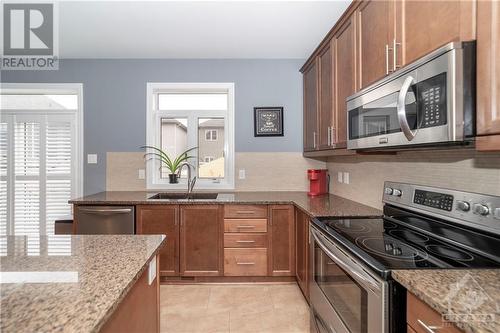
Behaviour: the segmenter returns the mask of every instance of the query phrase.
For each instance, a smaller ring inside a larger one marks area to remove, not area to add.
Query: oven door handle
[[[373,292],[377,294],[380,294],[381,289],[378,283],[372,278],[367,274],[358,270],[352,266],[346,263],[340,259],[330,250],[325,246],[316,234],[317,230],[311,229],[311,233],[319,247],[332,259],[340,266],[355,277],[360,282],[367,287]],[[355,262],[352,258],[350,259]]]
[[[416,137],[416,131],[412,131],[407,120],[407,117],[405,104],[406,96],[411,86],[415,81],[412,76],[408,76],[405,80],[402,86],[398,96],[397,105],[397,110],[398,120],[401,129],[408,140],[411,141]]]

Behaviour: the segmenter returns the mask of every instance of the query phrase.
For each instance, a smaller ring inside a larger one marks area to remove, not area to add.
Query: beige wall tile
[[[472,150],[449,150],[447,151],[419,152],[403,152],[396,155],[349,156],[329,158],[328,166],[331,176],[331,184],[330,188],[332,193],[378,208],[382,207],[381,200],[384,180],[395,181],[442,187],[489,194],[500,195],[500,154],[490,154],[478,153]],[[350,172],[350,184],[341,184],[337,182],[337,173],[339,172]]]
[[[235,182],[236,190],[243,191],[307,191],[309,184],[307,178],[306,170],[312,168],[326,168],[325,162],[304,158],[300,152],[266,153],[244,152],[236,154],[236,158],[235,162],[236,168],[235,172],[236,176]],[[146,185],[145,180],[138,180],[138,169],[145,169],[145,165],[142,152],[108,152],[107,157],[106,180],[106,190],[111,191],[146,190]],[[238,179],[238,172],[241,168],[246,170],[246,179],[242,180]]]

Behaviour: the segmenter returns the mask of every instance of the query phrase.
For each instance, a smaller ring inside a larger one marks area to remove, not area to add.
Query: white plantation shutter
[[[2,109],[2,116],[0,124],[0,154],[2,158],[0,165],[0,235],[4,234],[27,235],[54,234],[54,220],[71,214],[71,206],[67,201],[77,195],[77,189],[79,174],[77,159],[78,154],[77,135],[77,110],[34,110],[33,106],[30,110],[21,109],[17,110],[13,107],[18,103],[14,100],[7,109]],[[39,245],[34,240],[30,244],[30,253],[37,254]],[[20,99],[24,96],[30,100],[37,100],[31,94],[15,96]],[[58,104],[59,109],[63,104]],[[26,105],[22,102],[18,105]]]

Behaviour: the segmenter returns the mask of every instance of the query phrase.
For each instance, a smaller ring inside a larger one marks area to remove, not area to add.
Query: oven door
[[[380,148],[407,145],[425,145],[463,140],[463,99],[459,98],[463,81],[461,73],[456,69],[461,68],[460,58],[456,53],[461,54],[461,50],[453,50],[438,57],[412,70],[406,71],[358,95],[347,102],[348,116],[348,149]]]
[[[311,316],[311,327],[318,332],[333,333],[367,333],[388,332],[388,323],[387,283],[374,275],[343,250],[328,239],[317,229],[311,226],[310,230],[311,244],[311,258],[313,277],[310,286]]]

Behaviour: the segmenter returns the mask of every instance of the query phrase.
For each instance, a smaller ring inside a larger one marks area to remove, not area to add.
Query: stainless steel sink
[[[202,193],[200,192],[188,194],[186,193],[163,192],[162,193],[158,193],[148,198],[151,199],[176,200],[210,200],[217,199],[218,195],[218,193]]]

